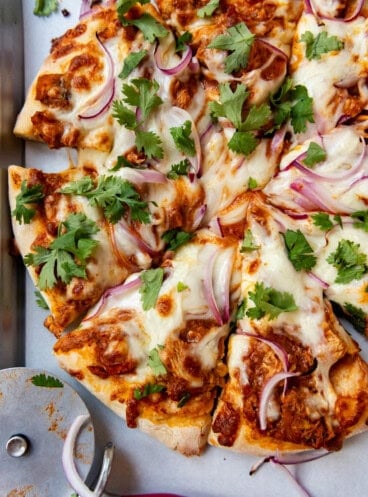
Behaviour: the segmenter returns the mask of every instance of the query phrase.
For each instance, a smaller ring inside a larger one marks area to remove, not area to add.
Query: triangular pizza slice
[[[322,448],[333,450],[340,448],[346,437],[365,429],[368,413],[367,379],[368,366],[359,355],[358,346],[337,320],[328,301],[324,299],[322,287],[308,269],[316,263],[313,251],[301,231],[297,229],[294,220],[287,224],[287,216],[278,215],[263,202],[261,197],[254,197],[248,206],[243,249],[241,296],[234,324],[236,332],[230,336],[227,357],[229,376],[215,411],[209,440],[212,445],[269,456],[277,451],[283,452]],[[297,247],[291,257],[288,249],[291,239]]]

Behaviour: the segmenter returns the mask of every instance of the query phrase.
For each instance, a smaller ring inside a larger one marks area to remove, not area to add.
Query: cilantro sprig
[[[134,389],[133,394],[134,399],[137,400],[141,400],[147,397],[152,394],[157,393],[163,392],[164,391],[166,387],[164,385],[160,384],[155,384],[147,383],[149,384],[145,384],[143,388],[138,388]]]
[[[360,245],[350,240],[344,239],[339,241],[338,247],[326,259],[328,263],[334,266],[337,270],[337,275],[335,279],[335,283],[346,284],[354,280],[360,280],[368,271],[367,258],[366,254],[360,251]]]
[[[346,301],[343,306],[344,311],[348,316],[349,321],[352,323],[356,330],[363,334],[366,334],[368,327],[368,317],[362,309]]]
[[[28,225],[35,215],[37,211],[30,205],[40,202],[45,196],[42,190],[42,185],[38,184],[28,187],[25,179],[21,184],[21,188],[20,192],[16,197],[16,206],[12,213],[12,214],[21,225],[22,222]]]
[[[186,155],[191,157],[195,155],[196,151],[195,146],[194,139],[190,136],[192,131],[192,124],[190,120],[186,120],[181,126],[175,127],[170,127],[169,130],[171,135],[178,150],[182,152]]]
[[[137,0],[118,0],[116,6],[119,20],[123,26],[134,26],[141,31],[145,39],[151,43],[154,43],[157,38],[162,38],[168,35],[168,30],[151,15],[147,13],[143,13],[140,17],[131,19],[125,16],[132,7],[138,3]],[[139,3],[144,4],[149,3],[150,0],[140,0]]]
[[[310,142],[310,143],[307,150],[305,158],[303,159],[303,163],[307,166],[311,168],[312,168],[317,164],[326,160],[327,155],[326,152],[321,146],[314,142]]]
[[[351,214],[351,216],[354,220],[353,225],[354,228],[361,229],[367,232],[368,232],[368,210],[361,210],[355,212]]]
[[[334,35],[330,37],[326,31],[319,32],[315,37],[311,31],[307,31],[301,35],[300,41],[305,43],[305,53],[308,60],[312,60],[314,59],[319,60],[323,54],[333,51],[341,51],[344,47],[344,42]]]
[[[174,228],[165,232],[161,237],[165,241],[167,245],[167,249],[175,251],[176,250],[183,245],[188,242],[193,238],[194,234],[189,232],[184,231],[178,228]]]
[[[207,4],[197,10],[197,13],[198,17],[202,18],[211,16],[219,6],[220,4],[220,0],[209,0]]]
[[[158,346],[153,349],[149,352],[148,360],[148,364],[149,366],[152,370],[155,376],[160,376],[165,375],[167,374],[167,370],[161,358],[158,350],[163,348],[162,346]]]
[[[240,248],[240,252],[244,253],[245,252],[250,252],[256,250],[260,248],[260,246],[255,243],[254,237],[252,231],[248,228],[245,234]]]
[[[312,214],[312,216],[313,224],[323,231],[327,231],[333,228],[334,224],[330,217],[330,215],[324,212],[317,212],[319,213]],[[341,228],[343,227],[342,222],[341,216],[339,215],[335,215],[334,214],[333,219]]]
[[[291,78],[286,78],[284,82],[280,88],[270,99],[273,116],[273,127],[268,130],[268,134],[278,129],[290,119],[290,121],[295,133],[300,133],[306,131],[307,126],[307,122],[314,123],[313,100],[309,95],[306,87],[302,85],[298,85],[294,86]]]
[[[107,220],[113,223],[118,222],[129,208],[132,220],[146,223],[150,223],[150,214],[148,208],[148,203],[142,200],[139,194],[130,182],[117,176],[99,176],[96,186],[91,177],[86,177],[71,183],[60,190],[61,193],[67,194],[80,195],[86,197],[91,205],[102,209]]]
[[[58,0],[35,0],[35,4],[33,12],[36,15],[42,17],[47,17],[58,10]]]
[[[283,235],[289,259],[297,271],[306,270],[308,271],[314,267],[317,261],[317,257],[315,256],[312,248],[306,239],[303,233],[299,230],[295,231],[288,229]]]
[[[135,132],[135,142],[139,152],[143,151],[148,158],[155,157],[159,159],[163,157],[163,150],[160,137],[155,133],[151,131],[147,131],[140,129],[143,123],[156,108],[162,104],[162,100],[157,94],[160,85],[154,80],[149,80],[145,78],[132,79],[131,84],[124,83],[123,88],[123,94],[124,96],[122,100],[115,100],[112,105],[112,114],[119,124],[125,126],[126,128]],[[136,110],[133,110],[125,104],[129,105]]]
[[[87,278],[86,264],[98,244],[97,240],[90,238],[100,230],[95,222],[89,219],[82,213],[68,215],[68,218],[59,225],[58,235],[48,247],[38,246],[34,246],[34,252],[27,254],[24,258],[25,264],[28,266],[40,267],[38,286],[40,290],[44,290],[55,287],[59,279],[64,284],[69,284],[73,277]]]
[[[54,377],[50,375],[46,375],[45,373],[41,373],[31,377],[31,381],[33,385],[42,387],[53,388],[62,388],[65,386],[64,385],[59,379]]]
[[[285,292],[281,292],[271,287],[266,287],[263,283],[256,282],[254,291],[249,293],[249,299],[253,301],[254,306],[247,309],[246,315],[252,319],[260,319],[266,316],[270,319],[274,319],[279,316],[283,312],[291,312],[298,309],[298,308],[291,293]]]
[[[244,68],[247,66],[252,45],[255,37],[249,30],[245,23],[243,22],[229,28],[226,33],[219,35],[212,40],[208,47],[209,48],[228,51],[229,53],[225,61],[225,72],[229,74]]]
[[[141,51],[131,53],[125,58],[122,70],[121,71],[118,76],[119,78],[124,79],[128,77],[132,72],[144,59],[147,56],[148,52],[147,50],[139,50]]]
[[[224,83],[219,85],[220,98],[218,102],[216,101],[210,103],[210,109],[212,116],[216,118],[225,117],[233,124],[236,130],[228,144],[229,149],[237,153],[248,155],[254,151],[260,141],[256,133],[268,123],[271,117],[271,110],[268,104],[262,104],[258,106],[251,106],[245,116],[243,111],[244,105],[249,95],[248,91],[244,85],[238,85],[233,92],[229,83]]]
[[[141,299],[143,310],[147,311],[155,306],[163,281],[164,271],[162,268],[158,268],[154,269],[150,269],[143,271],[140,277],[142,281],[142,285],[140,286],[139,291],[141,295]]]
[[[172,164],[170,170],[167,174],[167,178],[175,180],[180,176],[187,176],[189,172],[191,165],[188,159],[184,159],[178,163]]]

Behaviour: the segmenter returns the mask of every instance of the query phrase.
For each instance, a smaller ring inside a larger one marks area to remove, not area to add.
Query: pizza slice
[[[124,284],[106,291],[102,298],[83,320],[78,328],[60,338],[54,346],[54,353],[61,367],[77,379],[99,399],[125,420],[130,428],[137,427],[168,446],[186,455],[200,454],[206,444],[217,388],[223,384],[226,368],[223,359],[226,338],[229,331],[229,321],[239,287],[237,279],[238,242],[236,238],[221,238],[208,231],[199,230],[193,239],[174,252],[168,253],[161,266],[129,276]]]
[[[301,231],[293,229],[295,220],[291,221],[291,230],[284,216],[282,225],[274,219],[274,214],[259,197],[254,196],[248,205],[243,251],[241,295],[235,322],[236,332],[230,336],[227,358],[229,376],[214,413],[209,442],[213,445],[261,455],[271,455],[277,451],[283,452],[322,448],[333,450],[339,449],[346,437],[365,429],[368,413],[367,382],[368,366],[359,355],[359,347],[337,321],[329,302],[325,300],[320,283],[309,273],[316,261],[311,247]],[[290,245],[294,250],[289,253]]]
[[[152,133],[147,118],[164,102],[191,112],[196,119],[201,112],[201,99],[202,91],[197,66],[192,64],[192,52],[189,46],[177,48],[175,37],[163,24],[158,12],[152,5],[128,4],[119,5],[113,2],[104,5],[98,5],[91,9],[90,15],[82,17],[77,25],[58,38],[53,40],[50,53],[43,63],[30,88],[15,125],[15,134],[21,137],[45,142],[50,148],[69,147],[111,152],[114,147],[114,157],[136,146],[142,153],[148,141],[152,146]],[[148,153],[149,158],[161,158],[160,154]],[[155,137],[156,150],[158,144]]]
[[[69,169],[59,173],[44,173],[39,170],[13,166],[9,168],[9,195],[15,241],[36,286],[42,293],[51,312],[45,323],[50,330],[58,334],[84,313],[99,299],[106,288],[122,283],[130,273],[147,268],[162,254],[165,248],[177,245],[180,241],[189,239],[203,216],[203,194],[199,185],[188,178],[169,179],[163,174],[148,168],[137,169],[126,167],[98,175],[91,162],[84,162],[82,167]]]

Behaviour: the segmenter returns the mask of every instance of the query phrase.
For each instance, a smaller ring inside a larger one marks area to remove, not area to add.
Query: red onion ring
[[[218,252],[217,247],[211,255],[208,262],[208,265],[205,269],[205,277],[203,281],[205,297],[209,308],[212,314],[216,321],[219,325],[223,325],[223,319],[215,299],[213,283],[214,269],[214,265]]]
[[[99,301],[96,305],[97,309],[90,315],[85,317],[82,321],[83,323],[95,318],[100,314],[105,304],[108,297],[132,290],[137,288],[141,285],[142,281],[140,277],[138,277],[128,282],[125,282],[122,284],[117,285],[106,290],[103,294]]]
[[[330,285],[325,281],[312,272],[307,272],[308,276],[310,277],[318,283],[321,287],[321,288],[325,290],[329,288]]]
[[[62,454],[62,463],[65,475],[69,483],[76,493],[81,497],[96,497],[94,492],[88,488],[81,478],[77,471],[74,461],[74,450],[77,436],[82,426],[90,420],[90,415],[79,415],[74,420],[68,431],[64,442]]]
[[[274,341],[263,337],[263,336],[250,333],[238,328],[236,332],[237,334],[246,336],[260,341],[268,345],[272,349],[279,359],[283,367],[285,373],[288,371],[289,365],[288,355],[285,349],[278,344]]]
[[[196,209],[193,222],[192,229],[194,230],[198,229],[203,219],[207,209],[207,205],[206,204],[202,204],[198,209]]]
[[[154,54],[154,58],[157,68],[165,74],[168,75],[177,75],[184,71],[191,61],[192,57],[192,50],[190,46],[186,44],[186,48],[182,55],[181,59],[179,63],[172,67],[164,67],[163,62],[162,52],[162,48],[159,43],[156,47]]]
[[[229,322],[230,317],[230,285],[233,262],[232,257],[227,257],[226,262],[222,265],[218,274],[218,280],[221,287],[221,299],[222,303],[221,308],[222,319],[223,323]]]
[[[146,253],[150,256],[153,257],[157,256],[158,252],[153,249],[138,235],[134,229],[134,228],[130,227],[122,217],[118,223],[120,228],[124,231],[124,233],[134,244],[138,246],[139,249]]]
[[[299,482],[296,477],[292,474],[288,468],[282,464],[278,462],[271,458],[270,463],[282,469],[296,486],[301,496],[302,497],[313,497],[306,490]]]
[[[151,169],[146,169],[124,168],[124,176],[127,176],[127,179],[133,183],[138,184],[150,183],[159,184],[163,184],[168,181],[167,177],[162,173],[158,171]]]
[[[107,111],[114,97],[115,93],[114,66],[113,58],[108,50],[102,42],[99,36],[96,32],[96,37],[99,44],[105,54],[105,59],[107,63],[107,73],[106,82],[95,97],[94,97],[92,102],[88,104],[89,107],[90,108],[83,113],[77,116],[81,119],[93,119],[100,116]]]
[[[219,217],[215,217],[209,222],[208,227],[218,236],[222,238],[224,237],[224,234],[220,218]]]
[[[354,210],[345,205],[336,201],[326,194],[326,192],[316,184],[312,184],[306,180],[301,179],[295,181],[290,184],[290,188],[295,191],[301,196],[306,198],[307,204],[311,210],[316,208],[329,213],[336,214],[347,214],[352,212]],[[306,204],[303,205],[307,209]]]
[[[291,377],[301,376],[299,372],[287,372],[283,371],[275,374],[267,381],[262,390],[259,405],[259,410],[258,414],[260,430],[262,431],[266,430],[267,426],[267,408],[272,395],[275,388],[280,381],[285,380]]]
[[[294,167],[304,174],[307,178],[314,179],[324,182],[335,183],[345,180],[350,179],[354,176],[359,173],[363,173],[364,161],[366,157],[366,146],[363,139],[360,138],[362,145],[362,151],[357,161],[349,171],[341,173],[342,174],[331,176],[333,175],[328,175],[320,174],[309,168],[300,162],[305,158],[306,153],[302,154],[292,161],[283,171],[286,171]]]
[[[271,455],[264,458],[256,462],[251,468],[249,472],[251,477],[262,465],[271,461],[272,460],[277,463],[285,465],[293,465],[310,462],[316,460],[325,456],[332,453],[332,452],[322,448],[323,449],[308,450],[300,452],[296,452],[283,454],[277,451],[275,455]]]
[[[364,0],[358,0],[356,3],[355,9],[349,17],[345,18],[336,17],[332,17],[327,15],[321,14],[315,6],[314,4],[314,0],[305,0],[305,12],[313,14],[316,17],[327,20],[335,21],[350,22],[356,19],[359,15],[362,9],[364,4]]]

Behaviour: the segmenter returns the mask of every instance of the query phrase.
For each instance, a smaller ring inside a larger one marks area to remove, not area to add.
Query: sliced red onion
[[[280,381],[285,380],[291,377],[301,376],[299,372],[279,372],[274,375],[267,381],[262,390],[260,399],[258,416],[259,420],[260,430],[264,431],[267,427],[267,411],[268,405],[275,388]]]
[[[308,219],[309,215],[310,214],[304,213],[299,213],[292,211],[288,209],[285,209],[284,212],[286,214],[290,217],[297,220],[301,220]]]
[[[282,150],[283,145],[286,133],[286,126],[283,126],[283,127],[276,131],[271,141],[271,151],[274,153],[280,153]]]
[[[223,324],[224,323],[228,322],[230,318],[230,284],[232,271],[233,261],[232,257],[228,256],[224,264],[222,264],[220,270],[217,274],[218,285],[220,286],[221,290],[220,297],[221,295],[221,304],[220,306]]]
[[[207,205],[206,204],[202,204],[198,209],[196,209],[195,213],[192,227],[194,231],[195,230],[198,229],[203,219],[207,209]]]
[[[93,119],[101,116],[105,112],[107,111],[114,97],[115,91],[114,68],[114,64],[113,59],[109,51],[102,42],[99,37],[98,33],[96,33],[96,37],[100,46],[104,52],[106,57],[105,58],[107,65],[107,72],[106,81],[96,96],[94,97],[92,102],[88,104],[89,107],[90,108],[83,113],[77,116],[81,119]]]
[[[124,175],[127,179],[133,183],[138,184],[150,183],[159,184],[163,184],[168,181],[166,176],[162,173],[153,169],[146,169],[124,168]]]
[[[79,17],[79,20],[81,20],[88,16],[92,13],[92,8],[93,0],[82,0]]]
[[[75,419],[69,429],[63,445],[62,458],[62,462],[65,475],[69,483],[79,497],[96,497],[95,493],[86,486],[77,471],[74,461],[74,451],[77,437],[79,432],[83,425],[87,423],[90,419],[90,415],[78,415]]]
[[[318,208],[317,209],[334,214],[347,214],[353,212],[353,209],[333,199],[330,195],[326,194],[325,190],[321,188],[315,183],[313,184],[303,179],[294,181],[290,184],[290,188],[295,191],[300,195],[306,198],[307,202],[307,205],[313,206],[312,209]]]
[[[305,488],[301,485],[297,479],[286,466],[278,462],[271,458],[270,463],[282,469],[296,486],[301,496],[302,497],[312,497],[312,495],[307,492]]]
[[[313,179],[324,182],[337,183],[344,180],[351,179],[358,173],[363,174],[364,161],[366,157],[366,146],[363,139],[361,139],[362,146],[362,150],[360,155],[358,159],[351,169],[346,172],[336,175],[330,175],[322,174],[318,173],[311,169],[307,167],[301,162],[305,157],[305,152],[291,162],[284,170],[284,171],[288,170],[293,167],[294,167],[304,174],[307,178]]]
[[[334,17],[323,14],[319,12],[315,5],[316,2],[312,0],[306,0],[305,4],[307,13],[313,13],[317,17],[327,20],[336,21],[350,22],[356,19],[359,15],[361,11],[364,4],[364,0],[358,0],[354,10],[350,16],[346,18]]]
[[[119,226],[123,231],[126,236],[143,252],[153,257],[157,256],[158,252],[156,251],[143,240],[136,232],[133,227],[129,226],[127,222],[123,218],[118,222]]]
[[[285,465],[293,465],[310,462],[316,460],[332,453],[326,449],[322,448],[323,449],[315,449],[303,451],[301,452],[283,453],[278,452],[274,455],[267,456],[264,458],[256,462],[250,469],[249,474],[252,475],[264,464],[269,462],[272,460],[277,463]]]
[[[329,284],[323,280],[315,274],[312,272],[307,272],[308,276],[310,277],[318,283],[321,287],[321,288],[325,290],[329,288]]]
[[[207,267],[205,267],[205,277],[203,282],[204,286],[204,292],[207,303],[210,310],[217,323],[220,325],[224,324],[223,319],[217,304],[215,297],[213,284],[214,272],[214,266],[216,258],[219,253],[216,248],[210,256]]]
[[[98,303],[96,304],[95,309],[91,314],[86,316],[82,321],[83,323],[95,318],[100,314],[102,310],[105,305],[106,301],[110,296],[119,295],[121,294],[137,288],[141,285],[142,281],[140,277],[139,277],[127,282],[123,283],[110,288],[104,292]]]
[[[268,345],[272,349],[279,359],[283,367],[285,373],[288,371],[289,365],[288,354],[284,348],[274,341],[263,337],[263,336],[250,333],[238,328],[236,332],[241,335],[244,335],[248,337],[253,338],[262,342]]]
[[[280,49],[266,40],[266,39],[261,38],[257,38],[257,42],[259,42],[264,45],[272,52],[276,55],[281,56],[285,61],[286,64],[288,60],[288,57],[285,52],[284,52]]]
[[[223,238],[224,236],[224,234],[220,218],[219,217],[215,217],[209,222],[208,227],[218,236]]]
[[[156,65],[160,71],[167,75],[177,75],[187,68],[190,63],[192,58],[192,49],[188,44],[186,47],[179,62],[175,65],[171,67],[165,67],[163,61],[162,47],[161,44],[158,44],[154,53],[154,58]]]

